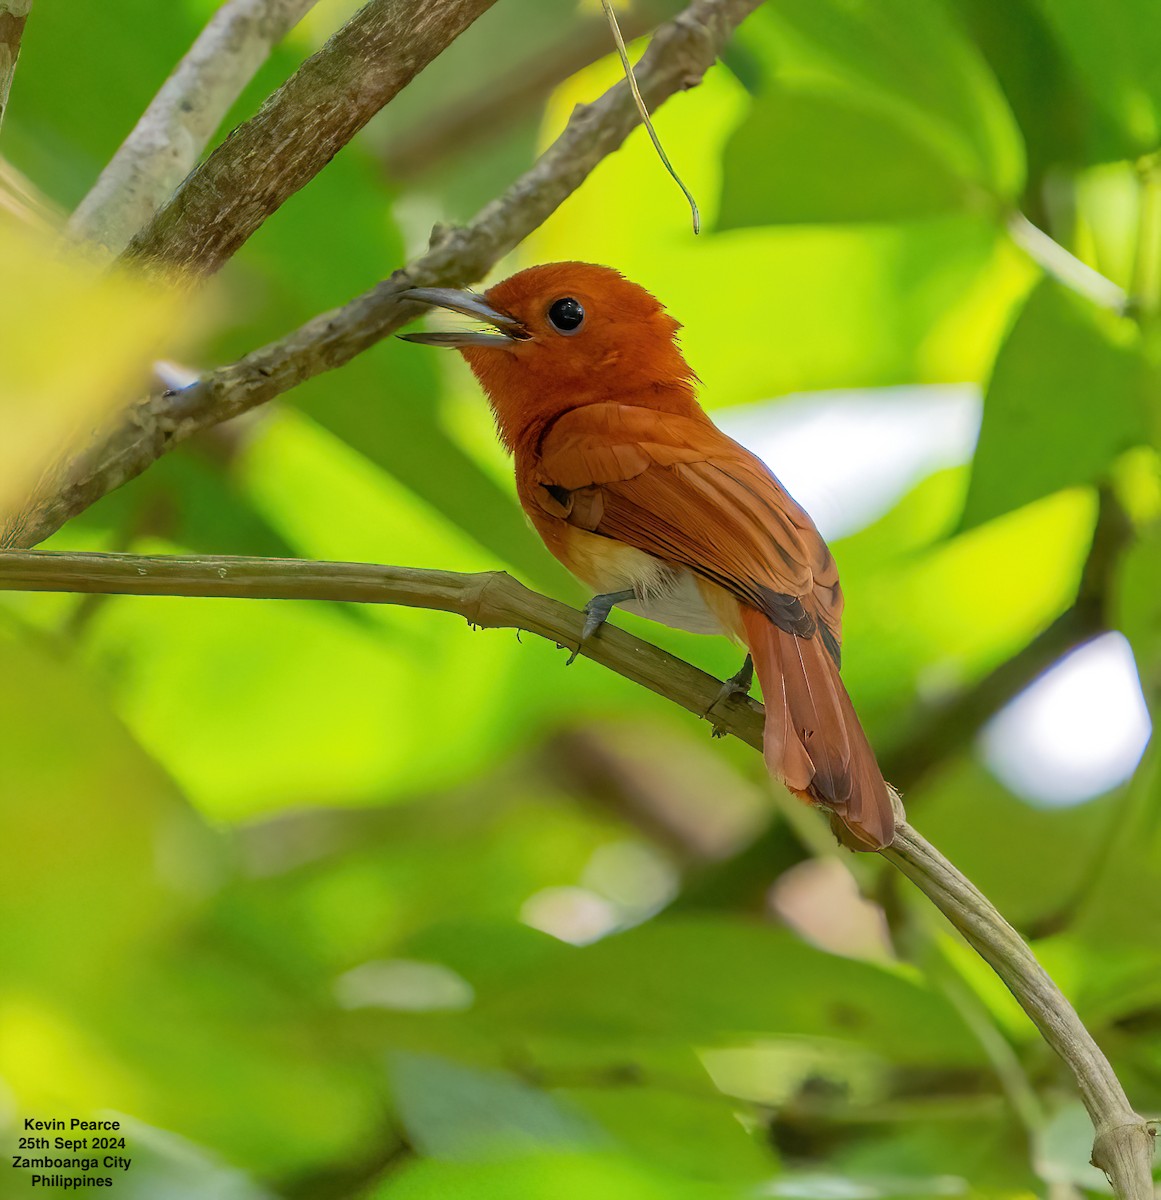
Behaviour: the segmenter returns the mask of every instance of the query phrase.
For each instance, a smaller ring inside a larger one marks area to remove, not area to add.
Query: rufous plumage
[[[839,674],[843,599],[835,561],[812,521],[760,459],[717,429],[695,398],[696,379],[675,340],[679,325],[649,292],[605,266],[568,261],[527,268],[480,295],[448,289],[411,289],[408,298],[473,316],[491,326],[491,331],[411,334],[409,340],[458,348],[489,398],[501,440],[514,457],[518,499],[550,551],[597,595],[588,610],[596,626],[613,604],[683,630],[728,635],[747,646],[761,685],[766,710],[764,752],[769,769],[793,793],[836,814],[844,826],[844,842],[869,851],[889,844],[895,831],[892,798]]]

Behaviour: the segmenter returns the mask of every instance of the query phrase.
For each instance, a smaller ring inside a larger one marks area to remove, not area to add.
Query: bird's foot
[[[735,695],[748,695],[752,686],[754,670],[752,656],[748,653],[743,664],[736,674],[727,679],[704,715],[712,721],[712,714],[717,707]],[[714,722],[710,736],[717,738],[725,736],[726,730]]]
[[[620,603],[636,598],[633,588],[615,592],[593,596],[584,607],[585,619],[580,641],[565,665],[572,665],[584,644],[607,619],[613,607]]]

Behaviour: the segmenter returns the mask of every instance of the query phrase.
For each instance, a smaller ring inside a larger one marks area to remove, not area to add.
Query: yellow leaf
[[[53,490],[66,462],[93,442],[117,411],[140,394],[167,335],[185,315],[189,302],[153,284],[66,258],[56,242],[0,212],[0,527],[6,528],[35,505],[37,495]]]

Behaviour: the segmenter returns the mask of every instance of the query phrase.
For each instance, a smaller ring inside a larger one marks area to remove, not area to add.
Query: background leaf
[[[998,355],[985,399],[984,419],[961,524],[966,529],[1067,486],[1105,479],[1116,456],[1146,439],[1145,371],[1131,329],[1064,292],[1056,282],[1044,281],[1031,296]]]

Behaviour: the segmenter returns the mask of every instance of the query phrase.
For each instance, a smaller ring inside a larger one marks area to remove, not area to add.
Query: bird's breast
[[[666,625],[699,634],[738,636],[740,625],[737,601],[722,589],[700,578],[687,568],[667,562],[627,544],[571,526],[565,522],[549,518],[534,521],[547,546],[567,568],[598,595],[632,589],[638,598],[618,607]]]

